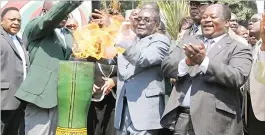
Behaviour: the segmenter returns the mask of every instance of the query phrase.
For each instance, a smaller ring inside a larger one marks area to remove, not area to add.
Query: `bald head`
[[[43,9],[47,10],[48,11],[57,3],[59,2],[57,1],[44,1],[43,5]]]

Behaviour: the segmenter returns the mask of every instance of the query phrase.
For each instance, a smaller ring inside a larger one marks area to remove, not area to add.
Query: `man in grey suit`
[[[1,24],[0,28],[1,32],[0,42],[1,46],[1,122],[5,125],[1,126],[3,135],[18,135],[18,130],[19,124],[23,124],[23,115],[24,113],[22,107],[22,103],[20,106],[20,101],[15,98],[14,96],[18,88],[26,77],[27,68],[29,64],[28,56],[26,51],[20,38],[18,38],[16,34],[19,32],[21,24],[21,17],[18,9],[14,7],[8,7],[2,11],[1,16]]]
[[[153,9],[142,9],[139,13],[137,19],[137,28],[136,26],[137,41],[133,41],[131,42],[127,41],[119,43],[118,46],[122,47],[126,50],[123,54],[118,56],[118,71],[117,94],[115,118],[114,125],[117,130],[117,135],[157,135],[158,129],[162,128],[160,124],[160,119],[164,109],[164,78],[160,68],[162,60],[168,53],[170,40],[167,37],[156,32],[160,22],[160,17],[158,12]]]
[[[252,60],[252,56],[249,48],[245,46],[233,39],[226,33],[226,29],[229,25],[229,20],[232,12],[228,6],[220,4],[209,5],[204,13],[201,22],[203,35],[187,37],[182,39],[176,49],[172,51],[168,57],[166,57],[162,64],[162,69],[165,76],[178,79],[173,90],[161,120],[161,124],[164,126],[175,130],[175,135],[242,135],[243,133],[241,115],[240,87],[244,84],[247,79],[251,69]]]

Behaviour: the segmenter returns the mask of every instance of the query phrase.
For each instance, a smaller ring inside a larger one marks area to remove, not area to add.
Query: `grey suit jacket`
[[[117,97],[116,101],[115,122],[115,128],[120,129],[122,117],[124,98],[126,95],[130,115],[132,122],[134,126],[137,130],[146,130],[157,129],[161,128],[160,121],[164,108],[164,78],[160,67],[161,63],[164,58],[168,53],[170,41],[167,37],[161,34],[156,34],[140,39],[136,44],[132,44],[124,48],[126,49],[124,54],[118,56],[118,66]]]
[[[178,77],[178,65],[181,59],[185,58],[184,52],[181,47],[177,46],[165,59],[162,64],[162,69],[166,77],[176,78],[177,81],[165,109],[161,122],[163,126],[173,129],[177,118],[177,108],[182,102],[190,86],[192,85],[191,92],[191,103],[190,113],[193,126],[196,135],[242,135],[242,124],[240,115],[241,111],[240,106],[241,106],[240,97],[240,87],[244,84],[248,77],[251,69],[252,60],[252,56],[249,48],[243,45],[226,34],[218,43],[217,42],[207,55],[210,59],[208,68],[205,74],[201,73],[193,77],[188,74],[183,77]],[[197,38],[202,39],[202,36],[192,36],[180,41],[180,45],[186,44],[182,41],[187,41],[187,42],[193,38]]]
[[[13,43],[12,39],[4,29],[0,26],[1,34],[0,40],[1,48],[1,110],[16,110],[20,103],[14,96],[19,86],[20,86],[23,81],[23,74],[24,76],[23,69],[23,65],[22,60],[14,43]],[[29,63],[27,52],[24,49],[22,41],[17,37],[24,50],[24,52],[26,60],[26,64],[28,67]]]

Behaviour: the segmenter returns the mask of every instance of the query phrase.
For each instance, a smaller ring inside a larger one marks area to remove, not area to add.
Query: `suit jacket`
[[[21,86],[15,96],[18,98],[36,105],[42,108],[51,108],[57,106],[57,90],[58,74],[59,60],[68,60],[70,56],[71,52],[71,48],[73,43],[73,38],[71,32],[67,30],[65,34],[66,47],[64,47],[63,41],[59,35],[57,35],[54,29],[58,26],[61,21],[68,16],[68,14],[78,7],[82,3],[77,1],[61,1],[53,6],[44,16],[36,18],[29,22],[25,29],[24,34],[26,38],[29,54],[31,66],[29,70],[28,75],[26,79]]]
[[[234,39],[246,46],[250,46],[248,44],[248,41],[243,38],[235,33],[231,28],[229,28],[228,33],[232,39]]]
[[[24,76],[22,60],[16,47],[8,33],[0,26],[1,34],[0,40],[1,48],[1,110],[16,110],[20,103],[14,96],[16,91],[23,81],[24,80],[23,76]],[[23,48],[27,67],[29,66],[29,62],[27,53],[24,48],[23,45],[22,40],[17,37],[18,40]]]
[[[164,58],[168,53],[170,41],[166,36],[157,33],[141,39],[135,44],[130,45],[124,48],[126,49],[123,55],[118,55],[118,69],[117,94],[115,116],[114,124],[115,128],[120,129],[122,117],[124,98],[126,95],[130,115],[132,122],[134,126],[137,130],[146,130],[157,129],[161,128],[160,121],[164,108],[164,93],[165,87],[164,78],[160,67],[161,63]]]
[[[265,121],[265,101],[264,97],[265,93],[265,61],[260,61],[258,58],[259,52],[261,45],[261,42],[259,42],[260,44],[257,44],[254,51],[253,56],[254,60],[250,76],[250,93],[252,106],[254,114],[257,119],[261,121]]]
[[[193,77],[188,74],[182,77],[178,77],[178,64],[185,56],[183,49],[179,46],[166,57],[162,64],[162,70],[165,76],[178,79],[173,89],[160,123],[165,127],[173,129],[176,122],[177,116],[177,107],[182,103],[189,88],[192,84],[190,102],[190,113],[193,127],[196,135],[242,135],[242,127],[240,107],[241,106],[240,97],[240,87],[244,84],[247,79],[251,69],[252,60],[252,56],[249,48],[234,40],[228,35],[226,35],[215,44],[208,54],[209,60],[208,68],[205,74],[201,73]],[[181,40],[179,45],[188,44],[187,42],[193,38],[202,39],[202,36],[191,36],[184,40]]]

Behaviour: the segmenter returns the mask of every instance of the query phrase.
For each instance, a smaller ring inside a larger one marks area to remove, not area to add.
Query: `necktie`
[[[206,51],[206,54],[208,54],[212,47],[212,45],[216,42],[212,39],[207,39],[204,43]]]

